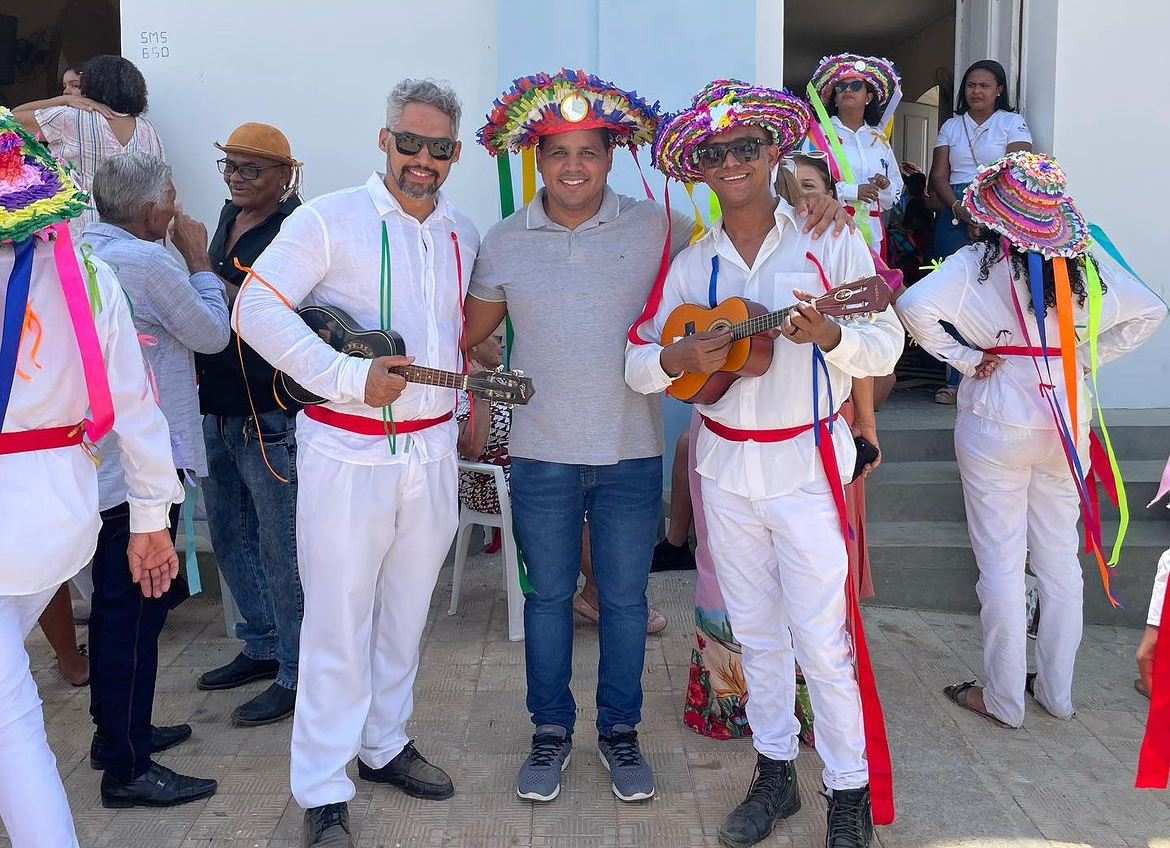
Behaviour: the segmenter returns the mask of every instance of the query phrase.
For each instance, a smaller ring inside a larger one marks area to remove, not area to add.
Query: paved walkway
[[[448,802],[419,802],[387,788],[363,784],[351,805],[360,847],[369,848],[594,848],[598,846],[714,846],[723,815],[739,801],[751,776],[754,755],[747,741],[718,742],[695,735],[680,722],[692,639],[693,574],[652,576],[650,599],[671,621],[667,632],[649,641],[644,681],[645,701],[641,740],[658,776],[657,798],[631,806],[615,800],[591,742],[598,639],[592,627],[578,623],[574,689],[579,695],[578,748],[556,802],[536,807],[515,797],[512,783],[532,731],[524,711],[523,645],[507,642],[498,558],[479,556],[469,562],[459,615],[447,617],[450,569],[440,579],[423,649],[412,732],[423,752],[453,774],[458,794]],[[870,607],[865,613],[894,752],[898,816],[895,826],[879,829],[876,844],[901,848],[1021,848],[1088,845],[1097,848],[1170,848],[1170,794],[1130,789],[1147,702],[1132,690],[1134,629],[1088,627],[1074,695],[1080,711],[1070,723],[1052,719],[1030,703],[1024,730],[1006,731],[950,705],[940,692],[943,685],[972,677],[981,666],[977,618]],[[220,780],[220,792],[210,800],[165,811],[107,811],[99,805],[98,775],[88,767],[89,724],[87,690],[73,690],[60,679],[39,631],[29,643],[44,703],[49,733],[71,799],[82,848],[298,848],[301,813],[288,794],[290,723],[255,729],[233,729],[227,719],[232,708],[264,684],[234,692],[202,693],[193,686],[198,673],[235,656],[238,643],[225,637],[218,601],[197,597],[174,612],[163,639],[155,717],[160,723],[191,722],[195,738],[158,758],[173,769]],[[765,847],[823,845],[824,805],[818,795],[820,766],[814,752],[804,752],[798,762],[804,809],[777,830]]]

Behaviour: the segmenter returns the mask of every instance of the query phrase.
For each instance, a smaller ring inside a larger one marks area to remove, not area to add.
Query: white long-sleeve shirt
[[[856,131],[849,128],[835,114],[831,119],[841,143],[842,150],[852,170],[853,182],[840,181],[836,183],[837,196],[842,204],[858,202],[858,185],[870,182],[874,174],[881,174],[889,180],[887,187],[879,190],[878,208],[883,211],[891,209],[898,201],[903,189],[903,180],[898,163],[883,133],[877,128],[864,124]]]
[[[30,594],[59,585],[76,574],[93,555],[100,526],[96,467],[79,445],[54,449],[0,456],[0,595]],[[114,428],[122,447],[132,532],[148,532],[167,528],[169,506],[183,500],[183,492],[175,473],[167,424],[150,391],[137,334],[116,277],[105,262],[90,256],[102,305],[93,318],[107,371],[115,414]],[[74,425],[87,415],[88,397],[77,343],[58,277],[51,244],[41,243],[35,247],[29,305],[43,326],[39,349],[33,354],[35,337],[26,331],[16,364],[30,379],[17,376],[4,424],[4,433]],[[11,245],[0,245],[0,292],[5,292],[14,257]]]
[[[464,296],[479,244],[479,236],[470,219],[460,213],[439,193],[435,211],[422,223],[405,212],[386,188],[381,174],[376,173],[364,185],[321,196],[299,207],[284,221],[279,234],[255,262],[254,270],[296,308],[308,305],[332,306],[346,312],[364,329],[380,328],[382,223],[386,223],[390,258],[390,326],[405,339],[407,354],[415,357],[416,364],[452,371],[460,370],[459,344]],[[342,413],[382,421],[381,410],[364,404],[365,384],[371,362],[339,353],[323,341],[268,287],[254,279],[236,299],[232,321],[242,338],[278,370],[286,372],[300,385],[329,401],[327,407]],[[458,429],[453,421],[397,439],[397,453],[392,454],[386,437],[355,434],[299,415],[297,426],[298,444],[316,449],[340,461],[374,465],[404,461],[407,451],[416,451],[424,463],[442,458],[454,451]],[[391,408],[395,421],[436,418],[454,410],[456,399],[453,390],[410,383]]]
[[[967,245],[946,259],[939,268],[906,290],[895,305],[908,330],[930,354],[971,377],[982,358],[981,351],[1000,346],[1027,346],[1012,300],[1011,262],[1001,259],[992,266],[985,282],[978,281],[983,244]],[[1165,303],[1100,250],[1092,255],[1107,291],[1103,295],[1098,348],[1099,364],[1108,363],[1140,344],[1155,331],[1168,314]],[[1039,391],[1036,369],[1030,356],[1007,356],[988,379],[961,382],[956,406],[983,418],[1011,426],[1032,429],[1053,429],[1055,425],[1047,402]],[[1035,317],[1028,309],[1030,295],[1027,279],[1014,281],[1032,347],[1041,344]],[[1089,364],[1086,307],[1075,307],[1074,322],[1078,329],[1077,375]],[[1054,379],[1050,381],[1041,358],[1040,365],[1045,382],[1051,382],[1062,409],[1068,410],[1062,359],[1050,357]],[[1088,390],[1082,377],[1077,393],[1079,426],[1083,432],[1091,420]],[[1056,309],[1048,308],[1045,321],[1048,348],[1061,347]],[[942,328],[939,321],[950,322],[973,348],[959,343]]]
[[[1167,584],[1170,579],[1170,548],[1161,555],[1158,563],[1147,621],[1148,626],[1159,626],[1167,589]],[[1169,634],[1163,638],[1170,638]]]
[[[806,254],[816,257],[832,287],[874,274],[872,255],[859,235],[825,236],[818,240],[804,233],[792,207],[780,199],[775,214],[776,226],[766,237],[751,267],[747,266],[720,224],[676,257],[665,281],[663,297],[656,315],[639,330],[646,345],[626,344],[626,380],[634,390],[647,394],[663,391],[672,383],[660,364],[662,330],[669,314],[682,303],[709,304],[712,257],[720,259],[715,302],[734,296],[746,297],[773,310],[794,304],[793,288],[816,295],[826,291],[816,265]],[[697,472],[727,491],[753,499],[776,497],[825,478],[811,430],[783,443],[729,442],[702,428],[696,446]],[[813,347],[780,337],[775,340],[772,364],[761,377],[740,379],[714,404],[696,406],[704,416],[729,427],[748,430],[793,428],[813,422]],[[819,376],[817,404],[823,418],[850,394],[852,378],[890,374],[902,350],[904,335],[896,316],[888,308],[872,323],[842,324],[840,344],[824,355],[830,378],[832,403],[822,372]],[[851,475],[856,452],[850,430],[840,422],[834,428],[834,444],[844,480]]]

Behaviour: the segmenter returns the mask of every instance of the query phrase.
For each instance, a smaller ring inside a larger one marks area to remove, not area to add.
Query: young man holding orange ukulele
[[[831,423],[854,378],[890,373],[903,347],[903,329],[889,308],[878,313],[873,323],[841,326],[808,303],[812,292],[873,276],[875,267],[860,237],[814,240],[802,232],[791,206],[772,195],[771,168],[804,137],[809,121],[807,105],[783,92],[720,79],[699,92],[689,108],[664,121],[653,144],[654,162],[667,175],[686,182],[704,181],[719,198],[724,218],[705,236],[674,260],[651,318],[636,330],[641,343],[627,345],[626,380],[633,389],[648,394],[662,391],[684,372],[716,372],[733,351],[730,332],[694,332],[660,346],[668,316],[682,304],[714,305],[736,295],[774,309],[795,305],[774,342],[771,364],[761,376],[740,378],[718,400],[697,407],[705,422],[695,445],[709,539],[719,583],[743,656],[750,698],[746,707],[758,756],[757,772],[744,802],[730,814],[720,831],[720,842],[730,848],[753,845],[800,807],[794,764],[799,726],[793,713],[795,644],[817,716],[817,739],[829,801],[828,848],[865,848],[872,838],[870,783],[879,824],[892,819],[888,755],[856,606],[848,591],[841,482],[851,478],[856,452],[848,426]],[[847,629],[848,617],[856,641],[857,671]]]

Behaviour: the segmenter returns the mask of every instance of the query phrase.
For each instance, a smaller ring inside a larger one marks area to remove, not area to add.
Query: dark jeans
[[[644,662],[648,610],[646,589],[661,505],[662,479],[661,457],[628,460],[605,466],[570,465],[512,457],[511,486],[513,513],[533,592],[525,599],[527,705],[535,725],[554,724],[573,730],[576,705],[569,687],[572,669],[573,625],[572,601],[578,581],[583,523],[588,515],[592,561],[600,608],[600,655],[597,695],[597,730],[608,736],[615,724],[638,725],[642,703],[641,678]]]
[[[300,629],[303,615],[303,595],[297,568],[295,525],[296,493],[296,460],[295,419],[278,410],[259,415],[260,429],[268,464],[289,483],[280,482],[266,464],[253,417],[206,415],[203,422],[209,473],[203,482],[211,540],[219,565],[243,619],[236,629],[236,636],[245,642],[243,654],[256,660],[277,659],[281,666],[275,682],[294,690],[297,684]]]
[[[158,640],[169,610],[187,596],[187,583],[179,578],[161,598],[144,598],[140,586],[131,580],[127,554],[130,530],[127,502],[102,512],[102,525],[93,562],[93,592],[89,625],[91,712],[98,733],[104,737],[106,770],[116,780],[130,781],[142,775],[151,765],[151,720],[158,664]],[[179,515],[178,504],[170,512],[171,536],[173,542]]]

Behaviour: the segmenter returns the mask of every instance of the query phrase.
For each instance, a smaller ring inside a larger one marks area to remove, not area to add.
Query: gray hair
[[[94,203],[103,222],[118,225],[135,223],[145,203],[161,203],[172,177],[172,167],[162,160],[143,152],[131,152],[111,156],[102,161],[93,177],[92,194]]]
[[[448,116],[451,122],[454,137],[458,138],[462,109],[461,101],[450,83],[444,80],[407,78],[396,84],[387,99],[386,128],[393,130],[402,116],[403,111],[407,103],[421,103],[435,107]]]

